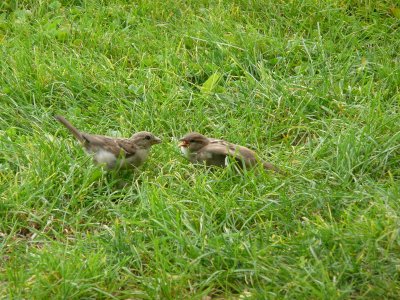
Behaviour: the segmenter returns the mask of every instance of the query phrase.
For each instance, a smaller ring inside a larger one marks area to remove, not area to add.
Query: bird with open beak
[[[220,139],[209,138],[197,132],[193,132],[186,135],[182,138],[180,140],[179,146],[184,156],[192,163],[204,163],[209,166],[216,166],[225,167],[228,163],[228,158],[233,158],[241,168],[251,168],[260,163],[262,164],[265,170],[271,170],[281,174],[281,172],[277,167],[270,163],[262,161],[255,152],[246,147],[234,144]]]
[[[149,153],[151,146],[161,143],[161,139],[150,132],[144,131],[133,134],[131,138],[118,138],[100,135],[95,135],[81,132],[62,116],[55,116],[55,118],[69,130],[81,143],[87,153],[93,155],[93,159],[96,164],[105,165],[107,169],[117,169],[133,167],[138,167],[144,163]]]

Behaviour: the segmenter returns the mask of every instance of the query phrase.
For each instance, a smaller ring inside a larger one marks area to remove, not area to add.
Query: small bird
[[[262,161],[255,152],[243,146],[237,145],[220,139],[208,138],[201,134],[196,132],[192,132],[181,138],[179,146],[183,154],[193,163],[204,163],[209,166],[226,166],[228,163],[228,158],[230,157],[237,161],[240,167],[244,167],[249,168],[253,167],[258,163],[262,163],[265,170],[272,170],[278,173],[282,173],[277,167],[270,163]]]
[[[94,162],[98,164],[105,165],[107,169],[117,169],[131,167],[138,167],[143,164],[147,157],[150,149],[152,145],[161,143],[161,139],[146,131],[136,133],[130,138],[117,138],[100,135],[94,135],[82,132],[81,132],[62,116],[58,115],[54,117],[62,124],[80,141],[87,153],[93,155]]]

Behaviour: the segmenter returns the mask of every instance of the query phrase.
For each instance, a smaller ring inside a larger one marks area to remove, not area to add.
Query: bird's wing
[[[82,135],[85,141],[84,146],[91,152],[95,152],[101,149],[114,154],[116,157],[122,154],[126,157],[130,157],[136,154],[137,148],[135,144],[128,139],[113,138],[111,137],[99,135],[94,135],[83,133]]]
[[[243,165],[243,163],[247,166],[251,166],[255,164],[256,160],[255,153],[249,149],[238,145],[232,144],[222,140],[213,140],[198,153],[201,159],[210,162],[211,164],[224,165],[226,157],[230,157],[233,158]]]
[[[209,138],[210,144],[207,145],[204,150],[208,151],[208,155],[202,155],[202,158],[208,156],[206,157],[214,156],[214,161],[216,160],[220,162],[219,165],[223,165],[225,162],[225,158],[228,156],[232,157],[237,160],[241,165],[244,161],[245,167],[251,167],[255,165],[259,162],[261,162],[265,170],[270,170],[274,171],[278,173],[284,174],[279,168],[272,164],[264,161],[259,158],[255,152],[243,146],[237,145],[219,139]]]
[[[120,148],[121,149],[124,151],[125,155],[127,158],[134,156],[137,152],[137,146],[132,140],[126,139],[117,139],[116,142]]]

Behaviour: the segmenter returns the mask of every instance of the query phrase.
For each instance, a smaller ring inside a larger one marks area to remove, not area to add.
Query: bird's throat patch
[[[189,151],[187,147],[185,147],[181,146],[180,149],[183,155],[188,158],[189,156]]]

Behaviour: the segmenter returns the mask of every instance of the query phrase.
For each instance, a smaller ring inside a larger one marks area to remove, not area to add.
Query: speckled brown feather
[[[180,140],[188,145],[189,152],[188,159],[193,163],[206,163],[207,165],[224,166],[226,165],[226,158],[229,157],[234,158],[239,164],[248,168],[253,167],[258,163],[262,163],[265,170],[272,170],[278,173],[282,173],[277,167],[270,163],[262,161],[255,152],[243,146],[238,145],[219,139],[205,137],[198,133],[189,133]],[[197,143],[196,146],[191,147],[190,143]]]
[[[81,143],[87,152],[93,155],[94,161],[99,164],[106,164],[107,168],[111,169],[117,167],[125,167],[130,166],[137,167],[141,165],[146,159],[151,146],[162,141],[149,132],[140,132],[135,134],[130,138],[118,138],[100,135],[95,135],[81,132],[62,116],[55,116],[55,118],[67,128]]]

